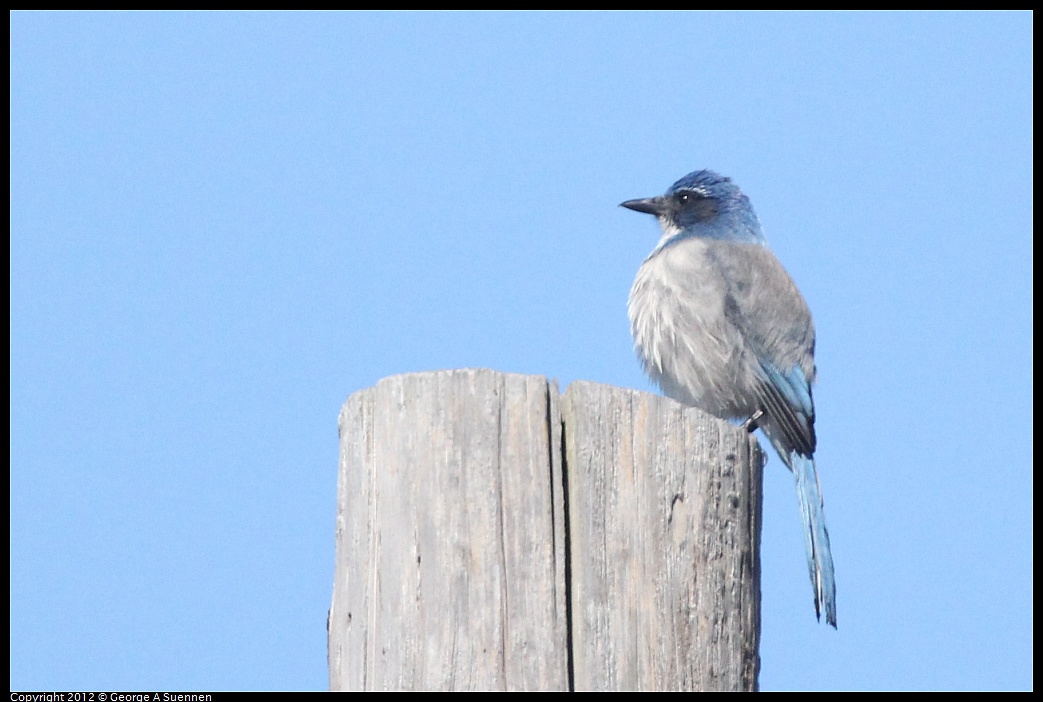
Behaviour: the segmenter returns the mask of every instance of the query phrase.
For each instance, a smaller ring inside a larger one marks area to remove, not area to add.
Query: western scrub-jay
[[[663,232],[659,242],[640,267],[630,293],[628,309],[636,350],[645,370],[667,396],[720,417],[742,419],[750,429],[761,428],[781,458],[794,474],[805,532],[808,567],[814,591],[816,614],[836,628],[834,571],[818,476],[813,457],[816,444],[812,387],[815,377],[813,324],[809,309],[797,287],[769,248],[750,201],[730,179],[704,169],[680,178],[662,196],[624,201],[621,206],[656,216]]]

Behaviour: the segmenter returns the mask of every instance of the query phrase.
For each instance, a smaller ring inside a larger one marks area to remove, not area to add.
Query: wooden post
[[[336,690],[567,690],[564,516],[558,392],[544,377],[511,375],[485,370],[462,370],[394,376],[350,397],[340,416],[341,451],[338,496],[334,595],[329,618],[330,688]]]
[[[757,685],[759,621],[759,553],[761,454],[747,432],[661,397],[588,383],[574,383],[562,397],[547,379],[477,369],[394,376],[351,396],[342,411],[334,593],[328,623],[331,690],[754,690]]]
[[[756,690],[759,667],[759,551],[763,460],[755,440],[745,430],[663,397],[586,382],[570,384],[563,399],[572,565],[570,581],[575,690]]]

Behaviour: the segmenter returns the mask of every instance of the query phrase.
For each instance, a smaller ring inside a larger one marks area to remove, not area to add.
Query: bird
[[[742,421],[750,432],[760,428],[795,478],[805,538],[808,569],[813,589],[816,617],[836,628],[835,575],[820,483],[813,455],[816,449],[815,416],[812,388],[816,374],[814,359],[815,333],[810,310],[797,286],[770,249],[750,200],[731,179],[710,170],[696,170],[677,181],[661,196],[628,200],[620,206],[656,216],[663,235],[639,268],[629,296],[628,311],[635,350],[646,373],[668,397],[722,418]]]

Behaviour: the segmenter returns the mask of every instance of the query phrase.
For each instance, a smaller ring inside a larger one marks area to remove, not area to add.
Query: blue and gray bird
[[[648,375],[671,398],[723,418],[744,419],[751,430],[760,427],[795,478],[805,533],[808,566],[818,615],[836,628],[834,571],[819,481],[813,457],[816,446],[812,384],[815,378],[813,324],[808,306],[789,275],[769,248],[750,201],[730,179],[708,170],[693,172],[674,183],[663,196],[625,201],[621,206],[657,216],[663,235],[641,266],[630,293],[628,309],[636,351]]]

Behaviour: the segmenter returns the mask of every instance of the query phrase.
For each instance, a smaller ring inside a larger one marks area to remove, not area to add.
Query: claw
[[[753,413],[753,415],[744,422],[743,421],[742,427],[746,429],[749,433],[753,433],[758,427],[757,420],[765,413],[759,409]]]

